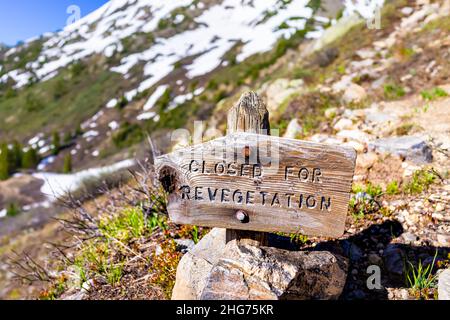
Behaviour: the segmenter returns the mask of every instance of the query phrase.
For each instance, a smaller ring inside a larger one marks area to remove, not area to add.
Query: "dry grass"
[[[70,194],[59,201],[67,208],[68,214],[63,218],[57,219],[63,231],[71,236],[63,243],[52,244],[52,253],[48,258],[52,263],[36,261],[26,253],[16,254],[10,262],[18,279],[30,284],[35,282],[48,283],[39,295],[39,299],[66,299],[76,294],[77,298],[102,300],[121,299],[165,299],[170,298],[175,279],[177,265],[182,255],[178,250],[174,240],[178,238],[189,238],[197,242],[203,233],[202,229],[187,226],[181,227],[168,222],[166,206],[166,197],[153,178],[152,166],[147,163],[141,165],[139,171],[129,173],[133,180],[114,189],[108,188],[103,189],[103,196],[86,203]]]

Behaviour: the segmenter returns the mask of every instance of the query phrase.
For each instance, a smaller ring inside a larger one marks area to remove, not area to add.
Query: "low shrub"
[[[413,175],[409,182],[404,185],[404,192],[408,194],[417,194],[421,193],[429,188],[429,186],[433,184],[439,176],[434,169],[422,169],[413,173]]]
[[[130,124],[126,122],[120,128],[117,133],[113,134],[112,140],[115,146],[119,148],[123,148],[131,146],[142,141],[144,137],[144,133],[141,127],[137,124]]]

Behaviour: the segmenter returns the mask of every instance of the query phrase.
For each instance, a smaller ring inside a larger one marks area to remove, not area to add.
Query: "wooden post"
[[[264,103],[255,92],[248,92],[243,94],[237,104],[234,105],[230,110],[228,116],[228,130],[227,134],[230,134],[238,132],[248,132],[252,133],[270,135],[269,113]],[[264,232],[259,232],[227,229],[226,236],[226,241],[227,243],[235,239],[241,243],[256,246],[268,246],[268,233]],[[236,219],[245,220],[246,216],[245,211],[236,211]]]

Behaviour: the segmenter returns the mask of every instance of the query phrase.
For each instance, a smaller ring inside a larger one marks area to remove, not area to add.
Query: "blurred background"
[[[22,1],[0,3],[0,295],[3,299],[72,297],[82,299],[169,298],[173,287],[176,266],[182,254],[180,240],[196,243],[208,231],[201,228],[173,226],[167,221],[164,196],[147,188],[154,158],[185,142],[172,139],[173,130],[185,128],[193,133],[194,121],[203,121],[205,141],[226,133],[226,113],[245,91],[256,90],[268,107],[271,125],[284,137],[353,147],[359,154],[345,241],[353,249],[352,272],[342,297],[346,299],[400,299],[437,297],[437,286],[409,283],[403,262],[409,260],[414,267],[425,261],[436,270],[448,266],[448,247],[450,242],[449,185],[450,77],[450,3],[446,0],[338,0],[194,0]],[[365,267],[370,264],[382,265],[386,290],[374,292],[365,287]],[[374,234],[355,236],[375,224],[392,220],[399,222],[403,230],[394,241],[381,226]],[[86,205],[95,224],[83,230],[84,237],[77,236],[71,211],[86,219],[81,207]],[[321,240],[291,236],[298,247],[313,246]],[[132,249],[124,251],[104,240],[105,233]],[[130,250],[146,258],[135,266]],[[129,169],[142,175],[133,177]],[[157,259],[153,252],[164,252]]]

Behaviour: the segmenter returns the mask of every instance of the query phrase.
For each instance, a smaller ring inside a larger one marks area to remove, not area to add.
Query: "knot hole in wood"
[[[170,194],[174,192],[175,192],[178,181],[176,170],[173,168],[166,166],[161,169],[160,173],[159,180],[163,188],[166,192]]]

